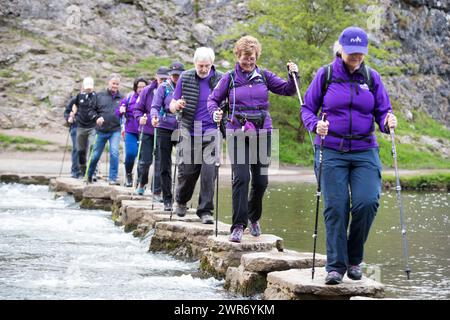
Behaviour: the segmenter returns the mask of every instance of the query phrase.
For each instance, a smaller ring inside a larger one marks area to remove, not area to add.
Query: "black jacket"
[[[76,96],[73,96],[69,101],[66,106],[65,109],[64,113],[64,117],[67,123],[70,127],[76,127],[76,120],[71,124],[70,124],[67,122],[70,115],[71,110],[72,112],[72,107],[76,100]]]
[[[76,123],[79,127],[84,128],[92,128],[96,125],[93,113],[97,102],[97,96],[95,92],[90,93],[86,93],[82,92],[75,96],[71,101],[73,100],[72,104],[75,104],[77,107],[76,119]],[[71,109],[71,105],[70,104],[69,114]],[[66,112],[69,107],[67,105]]]
[[[96,104],[90,116],[96,121],[99,117],[104,117],[104,124],[100,127],[96,127],[97,130],[103,132],[109,132],[120,131],[120,119],[115,115],[115,110],[119,105],[123,97],[121,93],[117,92],[114,98],[109,90],[98,92]]]

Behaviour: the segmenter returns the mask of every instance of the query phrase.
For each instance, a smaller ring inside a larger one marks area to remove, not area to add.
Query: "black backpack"
[[[332,64],[328,64],[324,66],[323,67],[325,80],[322,87],[322,101],[330,84],[333,82],[338,83],[348,82],[347,80],[337,79],[332,80]],[[359,83],[362,84],[367,84],[371,93],[373,94],[374,90],[373,83],[373,79],[371,73],[371,68],[364,64],[363,63],[361,71],[363,75],[364,79],[364,80]]]

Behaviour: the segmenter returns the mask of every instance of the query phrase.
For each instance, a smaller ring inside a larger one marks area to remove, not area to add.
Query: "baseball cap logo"
[[[361,43],[362,41],[362,39],[358,36],[355,38],[351,38],[350,41],[351,42]]]

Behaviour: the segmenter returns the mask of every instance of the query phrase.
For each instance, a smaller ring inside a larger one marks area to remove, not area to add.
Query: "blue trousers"
[[[359,265],[363,260],[364,244],[368,237],[370,228],[377,212],[381,190],[381,172],[382,168],[377,148],[356,152],[341,152],[330,149],[324,148],[321,182],[324,205],[324,215],[326,231],[327,263],[326,272],[336,271],[344,275],[349,265]],[[319,170],[319,148],[316,146],[315,165],[316,177]]]
[[[137,156],[138,150],[138,146],[139,134],[133,133],[125,132],[125,163],[126,173],[132,173],[134,164]]]
[[[109,132],[105,132],[97,131],[97,135],[94,147],[93,148],[93,153],[91,162],[89,166],[88,177],[92,177],[95,169],[103,151],[107,141],[109,141],[110,163],[109,177],[109,181],[116,181],[118,176],[119,156],[119,150],[120,140],[121,136],[120,131]]]
[[[72,142],[72,150],[71,157],[72,161],[71,170],[71,176],[76,178],[80,175],[80,171],[78,158],[77,143],[77,126],[72,125],[70,129],[70,133]]]

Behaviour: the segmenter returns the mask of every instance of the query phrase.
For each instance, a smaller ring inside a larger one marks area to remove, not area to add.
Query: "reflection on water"
[[[188,263],[180,261],[163,254],[148,253],[149,241],[141,242],[114,225],[111,220],[109,212],[94,210],[80,210],[71,197],[52,199],[53,195],[46,186],[0,185],[0,240],[0,299],[182,299],[232,299],[236,297],[223,290],[223,282],[212,278],[198,278],[198,263]]]
[[[449,193],[429,192],[402,192],[407,231],[407,237],[409,244],[410,267],[412,271],[410,281],[406,280],[400,228],[399,211],[395,192],[383,192],[380,201],[380,207],[365,248],[365,270],[368,275],[377,278],[386,285],[387,297],[398,297],[416,299],[450,299],[450,233],[449,208],[450,198]],[[264,202],[261,224],[264,233],[272,233],[280,236],[285,240],[285,248],[311,252],[313,247],[313,242],[312,238],[314,223],[316,200],[315,195],[316,189],[315,185],[284,183],[270,183]],[[223,186],[220,193],[221,198],[220,209],[221,220],[231,223],[231,199],[229,186]],[[325,254],[325,243],[323,217],[320,212],[317,247],[318,252]]]

